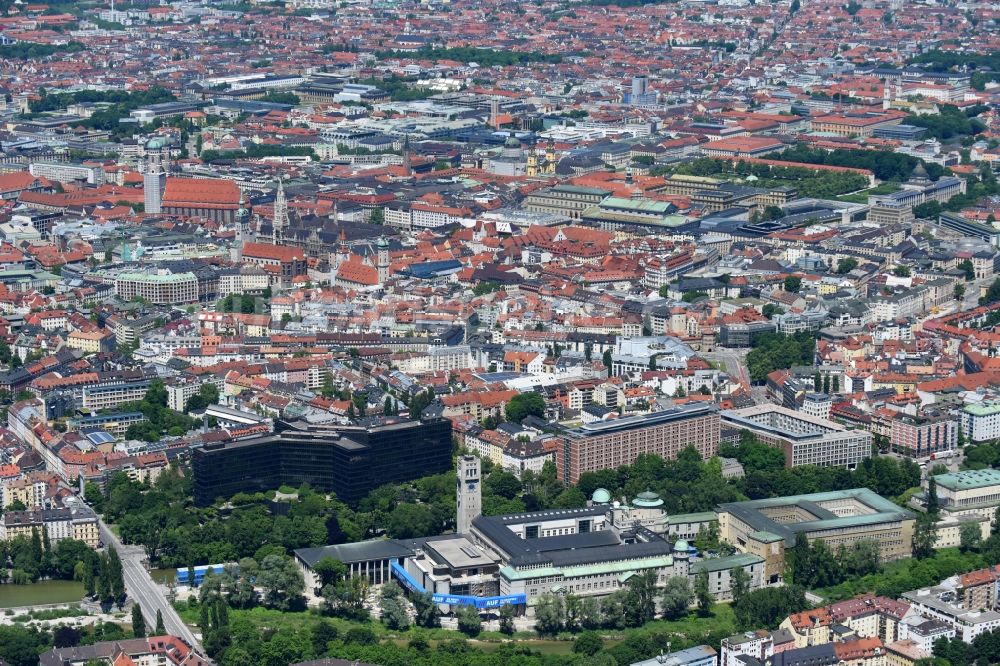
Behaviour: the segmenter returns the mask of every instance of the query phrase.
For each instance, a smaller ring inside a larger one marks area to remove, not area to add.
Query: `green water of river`
[[[83,598],[84,588],[82,582],[58,580],[47,580],[28,585],[20,585],[6,584],[0,585],[0,608],[6,608],[35,605],[78,602]]]

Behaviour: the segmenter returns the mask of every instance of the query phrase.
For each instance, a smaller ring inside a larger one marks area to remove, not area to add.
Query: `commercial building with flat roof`
[[[721,537],[740,551],[757,555],[766,561],[766,584],[779,584],[782,580],[785,566],[784,555],[786,549],[793,547],[799,534],[803,534],[811,541],[822,539],[834,551],[840,544],[851,545],[862,539],[870,539],[878,543],[882,562],[911,556],[915,515],[866,488],[848,490],[721,504],[717,510]]]
[[[669,653],[631,664],[631,666],[716,666],[718,662],[718,655],[715,649],[706,645],[701,645],[686,649]]]
[[[295,560],[304,576],[307,589],[317,590],[320,586],[319,578],[312,569],[323,558],[332,558],[344,564],[347,568],[347,577],[362,576],[371,584],[380,585],[391,580],[391,563],[401,561],[414,555],[413,550],[399,541],[386,539],[373,539],[360,542],[299,549],[294,551]]]
[[[163,305],[183,303],[193,303],[199,301],[198,281],[197,276],[191,272],[173,273],[165,271],[150,273],[121,273],[115,279],[115,292],[118,297],[127,300],[139,297],[153,304]]]
[[[1000,247],[1000,231],[995,229],[990,225],[983,224],[970,220],[957,213],[952,213],[946,212],[939,215],[937,225],[958,233],[964,236],[981,239],[988,242],[995,247]]]
[[[576,483],[584,472],[616,468],[622,465],[631,465],[640,454],[656,454],[667,460],[675,459],[680,450],[693,445],[705,460],[717,454],[720,434],[719,413],[713,404],[691,403],[648,414],[591,423],[563,432],[562,445],[555,458],[561,479],[569,483]]]
[[[653,492],[642,492],[628,504],[611,504],[609,491],[598,488],[589,507],[576,509],[555,510],[498,516],[477,516],[466,539],[482,554],[481,563],[494,562],[498,567],[499,595],[525,595],[528,604],[543,593],[566,593],[582,596],[605,596],[625,587],[632,576],[648,572],[655,574],[659,586],[672,577],[688,577],[692,585],[699,572],[708,574],[710,591],[718,601],[731,599],[731,572],[740,567],[749,576],[750,590],[764,585],[764,559],[747,553],[715,558],[701,558],[685,539],[670,535],[662,500]]]
[[[580,217],[582,223],[600,228],[606,231],[637,231],[660,230],[676,233],[692,230],[697,227],[697,222],[689,220],[685,216],[672,214],[677,208],[667,201],[638,200],[615,197],[608,197],[599,203],[583,211]]]
[[[980,516],[992,519],[996,509],[1000,504],[1000,470],[992,469],[968,470],[934,476],[940,509],[954,516]]]
[[[33,176],[45,178],[63,183],[70,183],[76,181],[82,181],[92,185],[99,186],[104,183],[104,172],[102,167],[64,162],[44,162],[40,161],[29,164],[29,173]]]
[[[783,449],[787,468],[804,465],[831,466],[855,469],[860,462],[871,455],[873,435],[868,431],[849,429],[832,421],[772,404],[768,404],[721,412],[722,423],[733,428],[750,430],[761,442]]]
[[[403,482],[451,470],[451,425],[449,420],[441,417],[418,420],[390,418],[371,425],[319,425],[302,422],[278,422],[275,434],[242,440],[208,444],[192,452],[195,502],[203,507],[219,498],[227,498],[239,492],[261,492],[285,485],[297,486],[307,482],[314,488],[334,493],[344,502],[355,503],[379,485]]]

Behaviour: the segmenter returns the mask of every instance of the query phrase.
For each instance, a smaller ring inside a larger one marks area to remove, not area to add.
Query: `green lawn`
[[[899,505],[905,507],[911,498],[922,490],[920,486],[916,486],[909,489],[894,499],[893,501]]]
[[[712,633],[725,632],[728,636],[737,632],[736,618],[730,603],[720,603],[713,606],[712,615],[705,617],[700,616],[694,611],[690,612],[687,617],[677,620],[657,620],[647,624],[641,628],[627,631],[637,632],[672,633],[692,639]]]
[[[890,194],[900,190],[900,186],[896,183],[890,182],[885,182],[875,187],[850,194],[842,195],[835,198],[844,202],[852,203],[867,204],[869,196],[878,195]]]

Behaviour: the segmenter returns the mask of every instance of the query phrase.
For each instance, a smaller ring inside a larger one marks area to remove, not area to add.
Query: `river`
[[[176,578],[176,569],[170,568],[172,569],[151,569],[149,572],[153,581],[159,585],[163,585],[165,582],[174,583]]]
[[[27,585],[20,585],[6,584],[0,585],[0,608],[6,608],[35,605],[78,602],[82,600],[84,592],[84,587],[82,583],[77,581],[53,580],[46,580]]]

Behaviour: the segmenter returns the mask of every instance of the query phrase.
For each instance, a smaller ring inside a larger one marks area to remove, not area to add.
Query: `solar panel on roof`
[[[97,445],[114,442],[115,441],[115,437],[104,431],[95,431],[86,434],[87,439]]]

